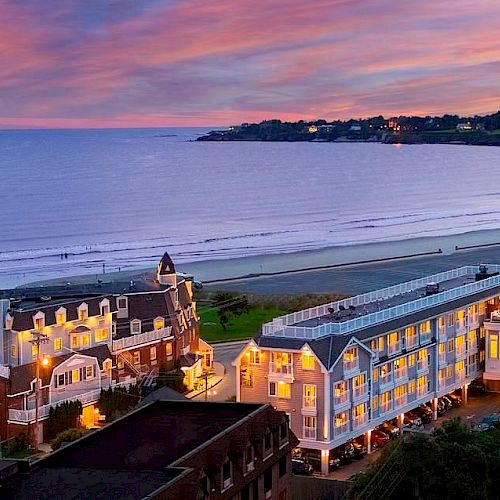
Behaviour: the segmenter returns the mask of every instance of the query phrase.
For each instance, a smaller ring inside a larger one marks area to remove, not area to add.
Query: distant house
[[[357,124],[354,124],[350,126],[349,131],[352,132],[360,132],[362,129],[361,125]]]
[[[456,129],[458,131],[469,131],[473,130],[472,124],[469,122],[461,122],[457,124]]]
[[[318,127],[315,125],[310,125],[308,128],[308,133],[313,134],[313,133],[317,133],[318,131]]]

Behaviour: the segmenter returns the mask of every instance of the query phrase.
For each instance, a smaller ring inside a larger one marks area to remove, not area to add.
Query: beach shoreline
[[[333,246],[315,250],[306,250],[288,253],[256,255],[226,259],[215,259],[180,263],[176,265],[176,271],[194,276],[195,280],[207,283],[212,282],[225,282],[245,278],[311,271],[337,267],[346,267],[395,260],[415,259],[427,255],[449,255],[458,251],[462,253],[478,248],[500,246],[500,229],[474,231],[453,235],[423,237],[392,241],[350,245]],[[154,277],[154,266],[135,269],[129,269],[117,272],[56,277],[32,282],[28,281],[18,287],[53,286],[72,284],[94,283],[100,280],[107,282],[125,282]]]

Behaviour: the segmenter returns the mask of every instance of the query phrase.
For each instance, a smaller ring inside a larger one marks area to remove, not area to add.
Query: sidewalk
[[[184,395],[188,399],[192,399],[202,394],[216,386],[222,381],[225,375],[225,366],[215,360],[213,363],[214,373],[208,377],[208,387],[200,390],[194,390]]]

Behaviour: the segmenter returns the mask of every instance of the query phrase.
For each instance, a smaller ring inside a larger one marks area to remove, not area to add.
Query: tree
[[[51,438],[64,431],[71,428],[76,428],[80,426],[80,417],[83,410],[81,402],[77,400],[78,401],[67,401],[59,404],[55,407],[51,407],[49,411],[48,425],[48,437]]]
[[[139,402],[140,398],[140,388],[136,385],[131,385],[127,388],[123,387],[105,389],[101,389],[100,399],[97,405],[101,413],[105,415],[107,421],[111,421],[133,409]]]
[[[162,364],[159,369],[159,374],[156,380],[156,388],[164,387],[168,387],[180,393],[183,393],[187,391],[187,387],[184,383],[185,373],[180,368],[172,370],[167,370],[166,364]]]
[[[224,331],[226,330],[226,326],[232,316],[240,316],[249,311],[250,307],[246,296],[238,296],[228,292],[217,292],[213,297],[213,304],[215,308],[217,308],[219,318],[219,322]]]

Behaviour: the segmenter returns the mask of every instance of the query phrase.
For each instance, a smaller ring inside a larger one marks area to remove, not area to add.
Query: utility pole
[[[39,402],[40,380],[40,344],[49,342],[48,336],[39,332],[35,331],[32,332],[33,338],[29,342],[33,345],[37,345],[36,368],[35,393],[35,427],[34,432],[35,446],[37,450],[39,442]]]

